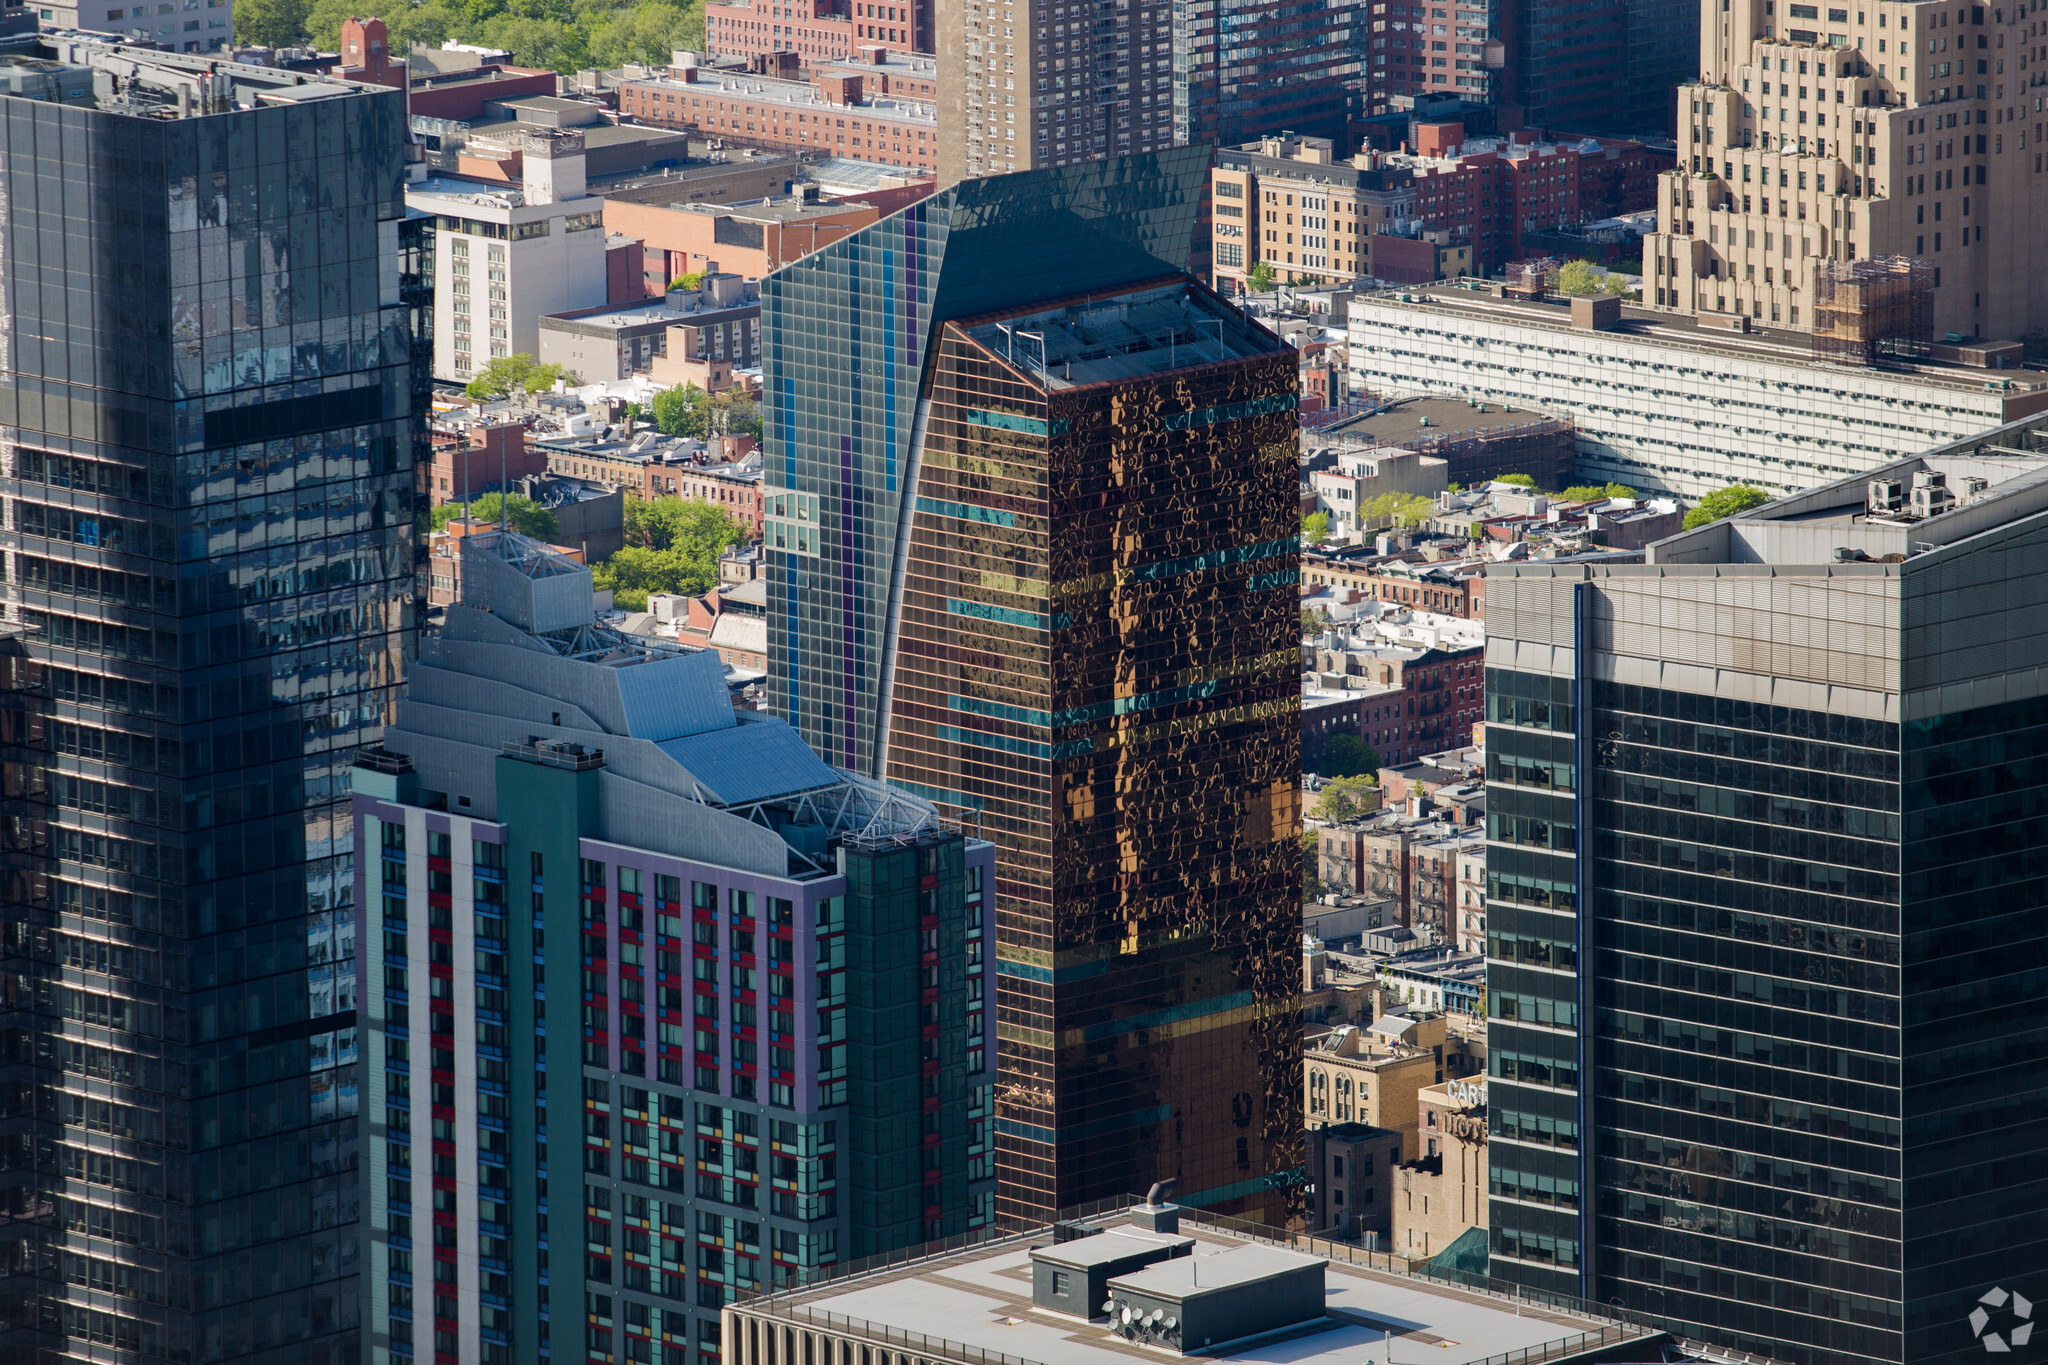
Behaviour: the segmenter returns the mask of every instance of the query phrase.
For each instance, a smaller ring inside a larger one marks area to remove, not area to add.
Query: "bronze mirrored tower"
[[[1124,1193],[1175,1176],[1185,1201],[1267,1217],[1283,1215],[1298,1156],[1299,789],[1296,372],[1293,351],[1200,286],[1179,276],[948,323],[940,333],[904,583],[886,776],[978,823],[997,846],[1000,1076],[997,1128],[1002,1204],[1017,1216]]]
[[[1299,1171],[1299,900],[1296,373],[1293,352],[1184,274],[1208,151],[1192,148],[958,184],[764,281],[771,705],[837,764],[906,786],[997,845],[1000,1211],[1023,1218],[1179,1177],[1182,1200],[1255,1217],[1283,1214]]]

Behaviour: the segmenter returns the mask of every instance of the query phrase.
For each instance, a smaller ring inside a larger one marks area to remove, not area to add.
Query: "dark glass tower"
[[[2048,695],[2037,672],[2040,558],[2048,551],[2048,464],[2022,423],[1651,546],[1648,564],[1512,568],[1490,582],[1488,702],[1492,1274],[1643,1313],[1690,1337],[1800,1365],[1962,1361],[2027,1344],[2032,1303],[2048,1292],[2040,1078],[2027,1062],[2048,1040],[2048,902],[2041,808],[2048,786]]]
[[[0,99],[0,428],[9,608],[47,687],[48,811],[13,815],[7,836],[9,886],[16,973],[6,1003],[6,1351],[10,1358],[352,1363],[359,1358],[354,1267],[355,1024],[347,766],[357,745],[378,735],[411,637],[414,390],[399,246],[405,124],[403,92],[85,42],[46,45],[17,39],[22,95]]]
[[[763,287],[770,412],[770,610],[774,706],[841,761],[881,775],[982,829],[996,845],[1000,1203],[1010,1216],[1030,1216],[1180,1176],[1180,1198],[1227,1210],[1279,1213],[1299,1166],[1297,692],[1293,355],[1180,273],[1206,155],[1196,149],[962,184],[781,272]]]

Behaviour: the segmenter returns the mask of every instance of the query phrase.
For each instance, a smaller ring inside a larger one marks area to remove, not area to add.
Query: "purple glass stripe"
[[[855,693],[856,586],[853,548],[855,517],[853,454],[851,436],[841,435],[841,492],[839,517],[842,565],[842,671],[844,702],[843,727],[843,767],[852,771],[855,761],[854,697]]]

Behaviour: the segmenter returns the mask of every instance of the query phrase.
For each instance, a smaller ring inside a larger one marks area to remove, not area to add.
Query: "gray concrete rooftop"
[[[771,1311],[780,1316],[827,1313],[1045,1365],[1159,1365],[1160,1349],[1121,1340],[1109,1332],[1106,1322],[1090,1323],[1032,1306],[1030,1247],[1052,1242],[1049,1229],[1044,1234],[876,1272],[778,1296]],[[1387,1334],[1392,1333],[1394,1360],[1435,1365],[1469,1365],[1503,1353],[1548,1347],[1608,1328],[1607,1349],[1615,1347],[1615,1322],[1508,1300],[1332,1259],[1326,1270],[1326,1317],[1312,1328],[1283,1331],[1254,1340],[1224,1358],[1253,1365],[1356,1365],[1387,1360]],[[1175,1259],[1140,1274],[1174,1268],[1175,1274],[1225,1283],[1223,1253],[1272,1269],[1299,1254],[1189,1221],[1184,1213],[1181,1232],[1196,1239],[1193,1258]],[[1552,1360],[1570,1359],[1575,1349],[1546,1352]],[[1099,1220],[1113,1229],[1125,1226],[1121,1215]]]

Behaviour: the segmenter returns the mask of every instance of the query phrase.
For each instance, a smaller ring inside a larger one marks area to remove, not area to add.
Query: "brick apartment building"
[[[782,53],[794,54],[804,68],[857,57],[863,45],[884,45],[892,49],[928,55],[932,53],[933,0],[921,0],[914,5],[864,0],[804,0],[799,4],[749,3],[745,0],[711,0],[705,7],[706,40],[710,52],[718,56],[751,58]]]
[[[818,202],[799,197],[731,204],[678,202],[662,182],[607,193],[603,208],[606,231],[640,239],[646,293],[659,296],[678,278],[712,269],[754,280],[870,224],[881,215],[870,203]]]
[[[1485,589],[1484,560],[1464,559],[1440,563],[1416,562],[1400,556],[1338,557],[1307,551],[1302,555],[1303,584],[1354,592],[1363,598],[1397,603],[1420,610],[1477,620],[1483,619]]]
[[[810,81],[691,65],[671,67],[662,74],[620,82],[620,114],[651,124],[693,129],[705,136],[741,145],[785,151],[821,153],[935,173],[937,162],[937,108],[930,96],[907,93],[928,86],[933,77],[930,58],[895,58],[879,49],[865,66],[835,65],[819,71]]]
[[[1490,84],[1484,59],[1490,17],[1487,4],[1468,1],[1408,4],[1374,0],[1367,63],[1367,113],[1376,115],[1412,106],[1416,97],[1456,96],[1483,102]]]
[[[1625,140],[1588,138],[1568,143],[1543,142],[1526,130],[1501,139],[1467,140],[1462,123],[1417,123],[1414,148],[1339,158],[1328,139],[1274,137],[1220,151],[1211,181],[1215,213],[1213,259],[1216,279],[1241,281],[1263,259],[1284,278],[1306,276],[1323,283],[1342,283],[1362,274],[1420,283],[1451,268],[1493,270],[1524,255],[1523,236],[1654,207],[1655,179],[1648,148]]]
[[[459,422],[432,432],[432,464],[429,474],[429,492],[432,503],[465,502],[541,472],[546,468],[546,454],[526,446],[524,425],[518,422]]]

